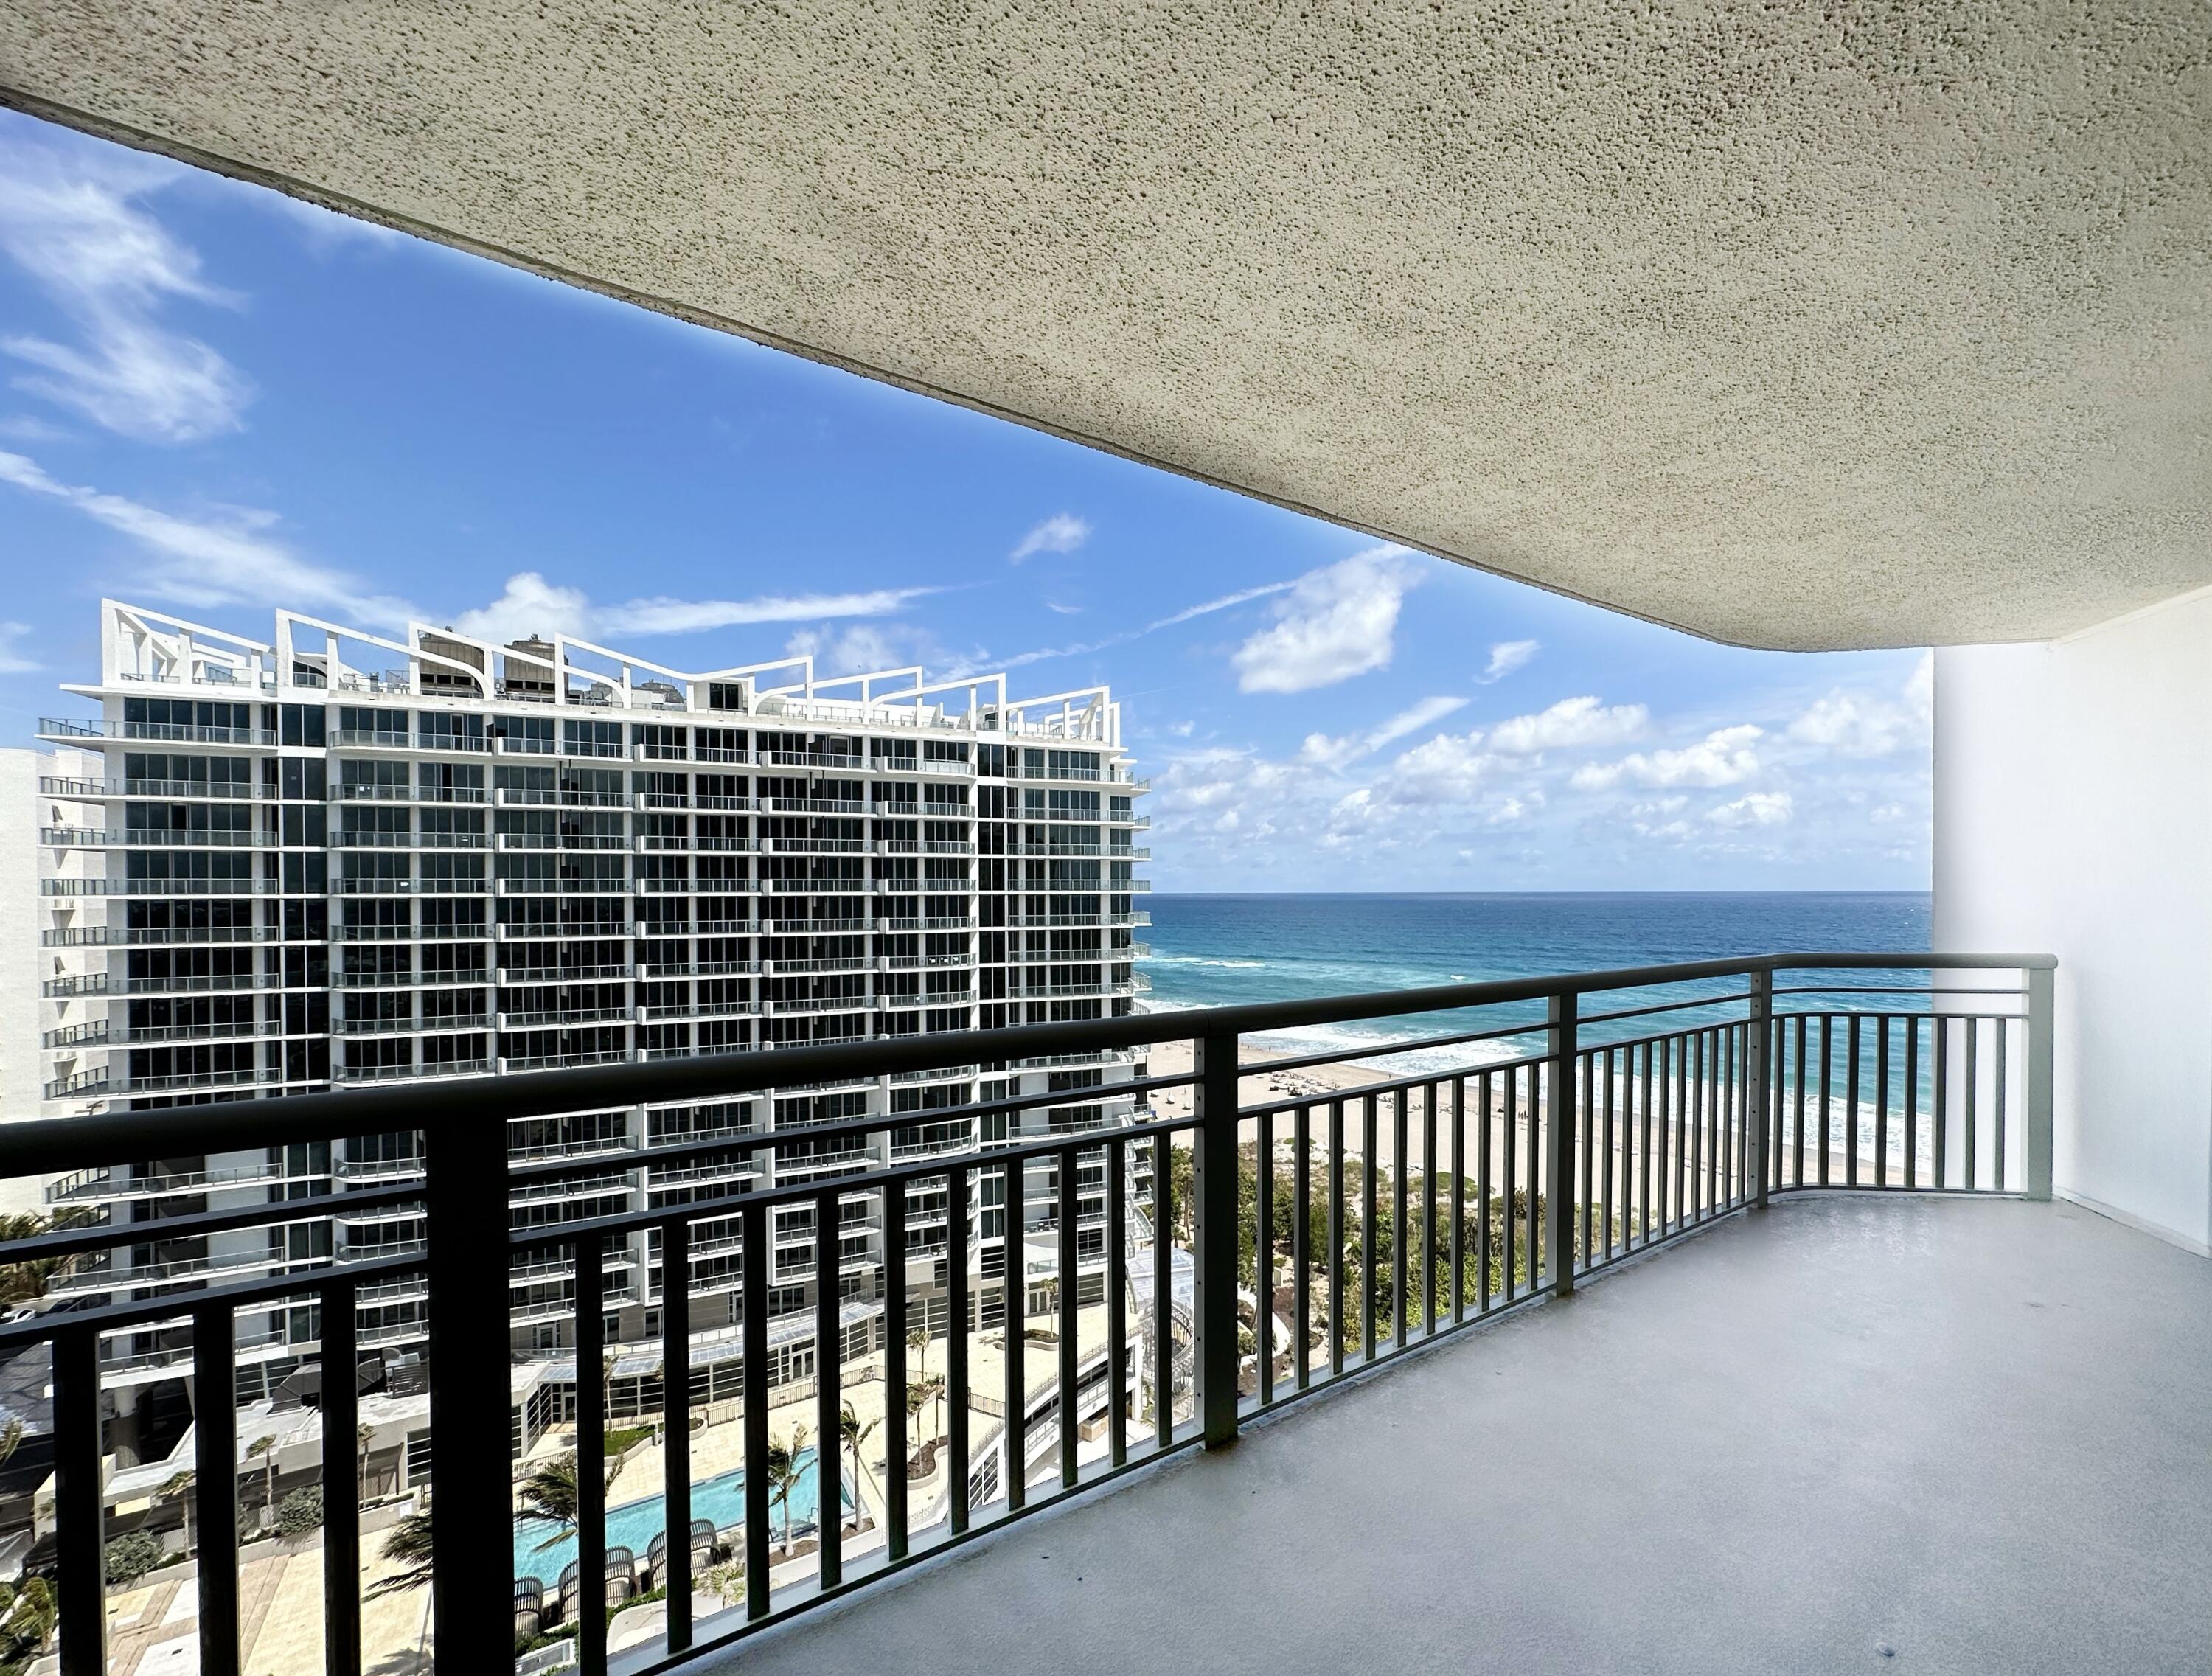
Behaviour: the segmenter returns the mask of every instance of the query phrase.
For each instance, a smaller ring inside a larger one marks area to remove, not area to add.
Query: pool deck
[[[1184,1455],[750,1639],[697,1667],[762,1676],[1049,1668],[1060,1676],[1172,1666],[1218,1676],[1290,1671],[2163,1673],[2205,1671],[2212,1646],[2212,1264],[2066,1203],[1808,1194],[1738,1218],[1548,1303],[1252,1425],[1232,1448]]]

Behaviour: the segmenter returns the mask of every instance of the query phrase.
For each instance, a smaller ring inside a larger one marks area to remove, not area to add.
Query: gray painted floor
[[[2203,1672],[2212,1669],[2212,1265],[2066,1204],[1802,1198],[1728,1224],[1546,1306],[1255,1426],[1231,1449],[1182,1460],[756,1640],[709,1667],[755,1676],[845,1673],[1402,1672]]]

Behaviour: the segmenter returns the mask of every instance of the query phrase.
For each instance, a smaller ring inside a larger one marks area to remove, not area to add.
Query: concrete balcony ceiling
[[[580,284],[1557,589],[1724,640],[1799,649],[2049,636],[2212,582],[2212,485],[2206,441],[2212,84],[2198,5],[2051,8],[1919,1],[1861,11],[1796,6],[1606,16],[1439,4],[1283,14],[1256,7],[822,5],[260,3],[33,0],[0,9],[0,100]]]

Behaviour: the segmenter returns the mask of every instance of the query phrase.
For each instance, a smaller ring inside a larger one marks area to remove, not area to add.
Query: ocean
[[[1154,895],[1149,898],[1151,954],[1138,965],[1152,987],[1144,1003],[1153,1010],[1266,1002],[1798,950],[1923,951],[1930,945],[1930,902],[1926,893],[1550,894]],[[1442,1013],[1416,1019],[1363,1021],[1253,1038],[1255,1044],[1288,1052],[1386,1055],[1394,1044],[1497,1021]],[[1688,987],[1653,999],[1741,988],[1741,981]],[[1875,1003],[1896,1011],[1920,1009],[1919,998],[1886,997]],[[1428,1069],[1417,1055],[1383,1061],[1401,1074]],[[1687,1020],[1742,1016],[1739,1008],[1687,1014]],[[1463,1048],[1448,1054],[1462,1065],[1470,1057]]]

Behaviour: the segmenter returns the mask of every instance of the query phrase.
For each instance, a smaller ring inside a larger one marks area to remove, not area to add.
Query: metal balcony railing
[[[1351,997],[833,1044],[0,1126],[0,1175],[119,1168],[185,1146],[207,1157],[411,1131],[427,1137],[422,1180],[161,1219],[165,1243],[347,1218],[422,1218],[422,1249],[396,1242],[356,1261],[243,1281],[161,1266],[186,1290],[0,1321],[0,1357],[51,1347],[55,1558],[63,1671],[104,1669],[102,1339],[189,1325],[194,1390],[234,1390],[240,1319],[318,1302],[324,1363],[349,1368],[366,1338],[357,1306],[420,1278],[427,1284],[429,1426],[436,1442],[429,1570],[440,1661],[465,1672],[512,1667],[514,1505],[510,1442],[515,1277],[564,1264],[576,1299],[564,1347],[581,1460],[603,1456],[611,1373],[604,1306],[635,1296],[609,1242],[655,1241],[660,1297],[722,1290],[736,1272],[740,1419],[744,1460],[767,1461],[776,1349],[811,1335],[816,1436],[837,1438],[848,1378],[843,1285],[772,1307],[772,1285],[818,1271],[881,1288],[880,1378],[893,1393],[908,1387],[910,1327],[935,1337],[951,1462],[939,1504],[914,1506],[902,1469],[880,1474],[882,1552],[848,1570],[841,1519],[817,1521],[813,1588],[773,1576],[770,1475],[748,1472],[727,1539],[743,1559],[739,1603],[694,1621],[695,1556],[670,1549],[653,1578],[666,1596],[662,1639],[624,1653],[624,1670],[665,1669],[1168,1454],[1231,1441],[1246,1418],[1587,1278],[1782,1192],[2051,1193],[2054,962],[2046,956],[1826,953],[1767,956]],[[978,1066],[1128,1066],[1172,1041],[1192,1043],[1191,1068],[928,1109],[659,1140],[620,1161],[510,1157],[509,1124],[525,1120],[849,1084],[973,1078]],[[339,1378],[322,1386],[325,1669],[339,1676],[362,1669],[355,1386]],[[198,1503],[200,1669],[239,1673],[238,1511],[224,1494]],[[675,1170],[760,1158],[775,1170],[705,1201],[647,1205],[593,1193],[627,1169]],[[96,1265],[146,1236],[144,1224],[61,1228],[0,1245],[0,1264]],[[1245,1037],[1366,1021],[1434,1021],[1369,1047],[1239,1065]],[[659,1396],[664,1430],[686,1436],[700,1400],[690,1321],[664,1309],[657,1366],[694,1368]],[[202,1401],[191,1435],[201,1482],[232,1484],[241,1434],[229,1402]],[[603,1478],[585,1472],[575,1533],[582,1576],[600,1576],[610,1558]],[[907,1142],[993,1120],[1007,1133],[987,1151],[908,1156]],[[661,1496],[665,1529],[692,1526],[687,1451],[672,1452]],[[607,1671],[607,1615],[594,1606],[574,1616],[580,1671]],[[1362,1054],[1373,1081],[1301,1087],[1297,1073]],[[820,1507],[843,1504],[843,1452],[830,1447],[812,1463]],[[1138,1102],[1121,1126],[1037,1133],[1024,1118],[1084,1124],[1097,1104]],[[886,1461],[909,1458],[908,1418],[895,1401],[882,1420]],[[971,1437],[970,1415],[994,1405],[1004,1422]],[[1161,1117],[1170,1090],[1188,1090],[1188,1110]],[[794,1242],[772,1230],[803,1220],[818,1232]],[[934,1263],[945,1296],[915,1295]],[[551,1219],[510,1225],[518,1202]]]

